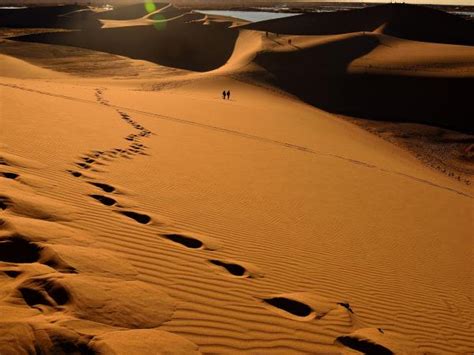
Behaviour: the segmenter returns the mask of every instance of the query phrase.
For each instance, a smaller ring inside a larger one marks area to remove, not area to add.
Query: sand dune
[[[375,34],[356,33],[349,35],[341,35],[308,44],[295,37],[291,46],[283,44],[286,39],[281,39],[277,49],[259,53],[254,61],[273,75],[274,85],[283,88],[308,102],[328,111],[381,120],[425,123],[470,133],[474,133],[474,126],[470,120],[469,92],[464,89],[474,84],[473,70],[474,48],[466,46],[440,45],[426,45]],[[438,56],[433,53],[451,52],[438,62],[433,59]],[[293,68],[289,76],[287,68]]]
[[[268,30],[279,33],[307,33],[304,26],[312,29],[312,34],[340,33],[346,31],[375,30],[370,32],[320,36],[293,36],[278,37],[273,32],[256,46],[254,40],[244,39],[248,32],[229,27],[233,23],[215,21],[216,25],[207,25],[191,20],[201,18],[201,14],[183,14],[182,10],[171,7],[159,8],[156,13],[179,13],[178,18],[160,21],[160,29],[152,27],[148,15],[136,20],[123,20],[105,24],[105,29],[89,31],[34,34],[15,38],[16,40],[73,46],[112,53],[176,68],[203,72],[218,69],[234,71],[255,63],[265,71],[258,73],[253,69],[246,77],[256,82],[276,87],[292,94],[315,106],[331,112],[372,119],[429,124],[470,133],[474,132],[474,126],[470,121],[470,92],[464,89],[473,83],[472,71],[474,51],[472,46],[415,42],[401,39],[401,37],[443,42],[442,33],[448,33],[456,39],[448,42],[469,43],[471,24],[463,19],[424,7],[403,5],[386,5],[334,14],[302,15],[306,18],[292,17],[242,26],[238,28]],[[417,34],[410,18],[420,16],[432,37]],[[340,16],[344,21],[317,22],[328,28],[318,30],[310,16]],[[448,27],[451,31],[443,31],[438,35],[430,29],[437,23]],[[235,59],[242,52],[237,43],[238,37],[247,55]],[[360,23],[368,24],[367,17],[378,23],[360,28]],[[334,28],[342,25],[354,28]],[[388,36],[384,33],[395,34],[400,37]],[[213,45],[207,46],[210,38]],[[383,21],[385,30],[380,28]],[[438,53],[451,53],[445,56]]]
[[[109,15],[118,27],[83,31],[34,34],[15,40],[3,39],[0,61],[7,66],[0,76],[0,353],[95,353],[99,354],[198,353],[468,353],[474,350],[472,292],[472,215],[474,192],[469,180],[456,180],[424,165],[410,153],[306,102],[331,111],[361,112],[374,117],[389,111],[395,120],[407,118],[467,130],[471,127],[454,103],[465,95],[453,84],[443,102],[442,118],[430,114],[427,98],[431,96],[433,108],[441,109],[440,94],[429,90],[428,79],[437,90],[450,81],[472,81],[472,46],[420,42],[389,36],[379,31],[309,36],[266,36],[264,32],[232,27],[230,19],[169,19],[163,31],[149,25],[126,26],[147,16],[137,7],[132,19],[123,12]],[[426,89],[414,104],[406,94],[397,92],[393,80],[400,80],[404,91],[415,93],[409,84]],[[397,102],[383,109],[385,94]],[[230,101],[220,98],[223,89],[231,90]]]
[[[306,14],[295,17],[291,17],[272,20],[245,25],[244,28],[277,33],[297,35],[323,35],[378,30],[385,34],[412,40],[463,45],[474,45],[474,26],[471,21],[431,8],[407,4],[387,4],[340,12],[327,12]]]
[[[145,26],[133,24],[131,28],[129,23],[113,28],[109,28],[93,31],[45,33],[29,35],[16,38],[17,40],[74,46],[117,54],[132,58],[150,61],[159,64],[182,69],[198,71],[208,71],[222,66],[232,54],[233,47],[239,31],[230,29],[224,30],[210,26],[205,26],[194,23],[187,23],[185,18],[163,22],[163,28],[157,29],[151,25]],[[203,16],[198,14],[196,18],[194,14],[192,20]],[[207,46],[211,37],[213,45]],[[189,37],[189,33],[193,33],[193,37]]]

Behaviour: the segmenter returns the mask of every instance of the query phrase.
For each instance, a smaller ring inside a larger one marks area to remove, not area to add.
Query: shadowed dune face
[[[362,9],[335,12],[306,14],[294,17],[278,19],[244,25],[242,28],[279,33],[298,35],[319,35],[338,34],[365,31],[373,31],[382,26],[382,33],[411,40],[464,45],[474,45],[474,26],[472,22],[457,16],[427,7],[403,4],[385,4],[387,5],[374,6]]]
[[[101,23],[95,16],[95,14],[86,7],[74,5],[67,5],[65,6],[35,7],[11,10],[5,9],[0,10],[0,23],[2,27],[23,28],[67,28],[71,29],[88,28],[101,28]]]
[[[470,133],[474,132],[474,126],[471,121],[470,92],[464,88],[471,87],[474,82],[473,77],[449,77],[394,75],[383,73],[350,73],[348,68],[352,61],[367,54],[381,44],[376,36],[361,34],[290,52],[262,52],[257,55],[255,62],[274,75],[274,84],[315,106],[334,113],[347,114],[369,119],[424,123]]]
[[[158,30],[151,26],[143,26],[81,31],[76,32],[46,33],[23,36],[15,38],[14,40],[73,46],[121,55],[136,59],[145,60],[170,67],[202,72],[216,69],[225,63],[231,55],[238,36],[238,30],[217,28],[194,23],[184,23],[180,21],[169,21],[162,30]]]

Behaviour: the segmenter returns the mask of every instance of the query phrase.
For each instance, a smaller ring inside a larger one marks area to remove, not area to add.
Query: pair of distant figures
[[[226,91],[225,90],[222,92],[222,96],[225,101],[226,97],[229,101],[230,97],[230,90]]]

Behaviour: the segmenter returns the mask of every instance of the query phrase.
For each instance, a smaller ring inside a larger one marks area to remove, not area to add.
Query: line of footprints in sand
[[[333,301],[315,294],[304,293],[281,294],[261,299],[262,305],[281,316],[298,321],[308,321],[322,319],[331,312],[335,312],[344,319],[348,319],[356,330],[352,333],[340,336],[335,340],[336,344],[367,353],[392,354],[390,339],[385,339],[385,332],[380,328],[368,328],[357,318],[348,302],[344,301]],[[88,175],[87,171],[101,172],[99,166],[119,158],[131,159],[135,155],[149,155],[145,152],[148,148],[141,140],[150,137],[153,133],[132,119],[127,113],[116,110],[122,119],[137,129],[138,133],[129,135],[124,139],[130,142],[127,149],[116,148],[105,151],[93,151],[82,156],[80,161],[74,164],[83,171],[72,169],[67,170],[73,177],[80,178],[107,194],[89,194],[90,197],[105,206],[115,206],[117,212],[143,225],[151,224],[153,218],[146,214],[125,209],[110,195],[118,192],[114,186],[102,182],[98,182]],[[26,303],[35,308],[47,306],[61,307],[68,302],[67,292],[54,281],[43,276],[22,286],[21,291]],[[0,239],[0,261],[13,261],[26,263],[41,260],[40,254],[49,255],[45,248],[40,248],[29,240],[13,237],[5,240]],[[173,232],[160,234],[161,237],[190,249],[198,249],[210,251],[217,249],[218,242],[207,236],[198,236],[192,233],[177,233]],[[207,259],[211,266],[233,277],[253,279],[263,276],[256,267],[250,264],[218,259]],[[75,273],[75,269],[57,259],[46,256],[43,264],[51,266],[60,272]],[[19,174],[6,171],[0,171],[0,177],[15,180],[19,179]],[[7,209],[12,202],[7,197],[0,196],[0,211]],[[96,97],[98,102],[106,106],[110,105],[103,97],[102,90],[96,90]],[[148,291],[134,285],[138,289],[136,297],[142,297]],[[110,286],[106,280],[104,285],[97,283],[94,287],[108,289]],[[23,255],[12,257],[12,250],[21,250]],[[11,277],[15,277],[16,270],[11,269],[3,272],[9,272]],[[76,285],[71,281],[67,281],[73,289]],[[162,316],[156,326],[166,320]],[[111,256],[106,255],[107,261],[110,262]],[[134,324],[138,328],[144,325]],[[162,300],[166,295],[160,294]],[[39,288],[43,290],[39,292],[35,291]],[[81,249],[75,248],[75,252]]]

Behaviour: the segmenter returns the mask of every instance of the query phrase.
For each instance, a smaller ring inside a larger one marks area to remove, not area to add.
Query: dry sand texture
[[[17,27],[30,23],[30,30],[5,29],[0,48],[0,354],[47,353],[152,354],[233,353],[468,353],[474,351],[473,326],[473,190],[469,173],[458,180],[421,163],[414,155],[330,113],[363,113],[373,119],[385,111],[391,118],[444,126],[466,133],[461,143],[468,147],[472,125],[458,106],[468,95],[456,86],[461,82],[473,83],[474,47],[462,39],[455,19],[442,20],[451,27],[454,40],[423,38],[406,24],[387,20],[386,9],[417,14],[418,8],[393,6],[365,12],[375,19],[373,28],[344,28],[314,34],[297,29],[305,23],[288,19],[241,27],[239,21],[186,13],[170,6],[156,10],[163,15],[159,26],[138,7],[105,14],[82,12],[81,19],[89,25],[98,22],[107,26],[74,31],[32,30],[46,23],[22,20]],[[453,95],[444,97],[444,112],[454,112],[450,117],[426,109],[429,103],[440,108],[440,94],[433,90],[420,92],[417,106],[402,92],[389,107],[382,96],[416,89],[406,85],[440,88],[448,82]],[[51,19],[61,15],[61,28],[77,27],[78,8],[54,9]],[[230,100],[221,99],[222,89],[232,90]],[[377,90],[361,81],[371,79],[378,84]],[[472,154],[462,164],[472,167]],[[27,36],[6,39],[11,34]]]

